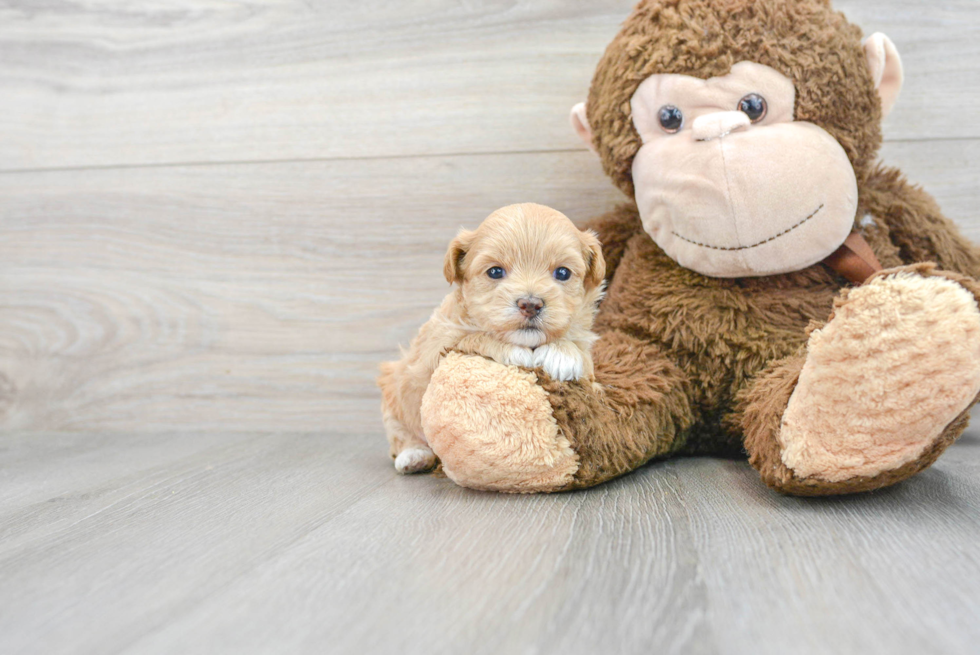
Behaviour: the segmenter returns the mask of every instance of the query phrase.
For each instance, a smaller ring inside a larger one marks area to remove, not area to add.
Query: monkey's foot
[[[557,491],[571,483],[579,465],[578,458],[567,440],[560,432],[546,391],[539,386],[535,374],[480,357],[449,353],[434,373],[422,402],[422,422],[426,439],[439,458],[447,476],[459,485],[476,489],[522,493]]]
[[[973,293],[953,279],[925,265],[890,271],[842,295],[827,326],[811,334],[800,376],[783,415],[777,436],[782,464],[797,482],[807,484],[814,493],[837,493],[879,487],[904,479],[932,463],[966,426],[966,413],[980,392],[980,311]]]

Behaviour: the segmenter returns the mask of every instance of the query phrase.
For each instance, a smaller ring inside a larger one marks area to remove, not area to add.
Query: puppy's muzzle
[[[523,317],[529,319],[536,318],[540,313],[544,307],[544,301],[539,298],[530,296],[518,299],[516,302],[517,307]]]

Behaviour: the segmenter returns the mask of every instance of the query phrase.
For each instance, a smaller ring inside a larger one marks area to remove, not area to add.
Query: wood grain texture
[[[351,3],[286,0],[232,3],[180,0],[164,3],[76,0],[52,3],[17,0],[0,6],[0,86],[4,96],[0,119],[0,170],[145,164],[309,159],[554,150],[581,147],[566,122],[570,107],[586,95],[594,65],[634,1],[493,0],[484,2],[371,0]],[[905,93],[888,123],[887,136],[894,139],[980,138],[980,46],[974,32],[980,21],[980,3],[970,0],[925,4],[920,0],[842,0],[835,4],[868,32],[887,31],[903,53],[908,77]]]
[[[970,654],[980,636],[980,569],[975,546],[980,536],[980,438],[974,429],[932,469],[893,489],[848,498],[798,499],[779,496],[766,489],[745,462],[690,458],[656,464],[594,490],[551,496],[512,496],[468,491],[439,476],[398,477],[374,438],[312,434],[36,434],[0,437],[0,465],[15,493],[0,500],[0,652],[13,654],[296,653],[721,653],[833,652]]]
[[[28,652],[115,653],[238,576],[349,508],[358,498],[391,480],[385,457],[365,457],[368,444],[359,439],[345,441],[343,449],[328,448],[322,435],[214,435],[120,434],[113,437],[76,433],[69,435],[32,435],[27,439],[5,436],[4,471],[12,470],[16,501],[6,496],[0,508],[0,652]],[[61,478],[55,494],[38,495],[35,481]]]

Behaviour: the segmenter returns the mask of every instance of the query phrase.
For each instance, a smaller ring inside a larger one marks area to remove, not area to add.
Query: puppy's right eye
[[[487,270],[487,275],[492,279],[500,279],[504,277],[505,273],[504,269],[498,266],[494,266]]]

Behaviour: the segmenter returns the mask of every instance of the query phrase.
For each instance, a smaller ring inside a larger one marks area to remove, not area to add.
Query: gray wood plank
[[[975,427],[932,469],[904,484],[867,495],[828,499],[804,499],[777,496],[760,487],[757,474],[743,463],[680,461],[678,475],[687,498],[695,498],[690,513],[693,546],[708,593],[712,624],[727,652],[751,652],[761,642],[772,652],[972,653],[980,636],[975,618],[980,612],[980,562],[972,545],[980,538],[980,488],[977,484],[980,443]]]
[[[29,499],[2,497],[0,509],[0,653],[114,653],[216,591],[350,507],[357,499],[393,480],[382,435],[326,438],[322,434],[201,435],[204,446],[186,435],[155,435],[162,446],[175,451],[162,458],[142,440],[123,434],[97,440],[90,435],[31,435],[19,448],[34,448],[33,466],[52,479],[63,480],[56,494],[49,484],[49,498],[39,499],[32,486]],[[77,457],[46,458],[46,439],[75,442],[101,455],[104,463],[90,461],[84,482],[77,480]],[[6,451],[0,455],[0,471],[9,472]],[[0,441],[4,445],[17,437],[2,435]],[[119,470],[123,461],[134,470]]]
[[[1,169],[187,162],[215,162],[539,150],[579,146],[567,123],[567,112],[585,91],[593,62],[630,8],[629,0],[583,3],[544,1],[460,3],[447,0],[217,4],[186,0],[163,7],[117,2],[101,8],[80,4],[46,6],[22,1],[0,28],[0,80],[7,110],[0,118]]]
[[[972,653],[980,633],[980,565],[974,548],[980,535],[980,435],[973,429],[931,469],[892,490],[831,500],[783,498],[765,489],[745,462],[700,458],[658,463],[593,491],[549,496],[511,496],[467,491],[438,476],[397,477],[383,452],[381,434],[328,438],[312,434],[216,435],[200,450],[182,434],[157,435],[181,455],[160,463],[157,452],[127,435],[103,438],[96,449],[109,459],[100,478],[94,458],[87,482],[66,480],[55,515],[39,497],[26,502],[0,498],[0,527],[41,518],[14,542],[0,541],[0,651],[7,653],[411,653],[456,652],[781,653],[788,652]],[[0,451],[0,472],[8,469],[10,453],[55,481],[74,469],[76,457],[57,457],[39,434]],[[76,448],[92,435],[42,435]],[[130,477],[117,466],[127,459],[142,473]]]
[[[704,652],[705,592],[697,577],[697,562],[689,557],[691,539],[685,505],[677,492],[678,481],[669,468],[589,492],[552,496],[508,496],[478,493],[451,487],[447,480],[406,479],[391,487],[391,494],[374,494],[285,554],[133,647],[130,652],[159,653],[195,648],[220,654],[243,651],[310,652],[327,645],[336,653],[440,652],[495,653],[524,652],[637,652],[637,646],[657,644],[657,652]],[[285,623],[275,628],[242,620],[246,607]],[[267,593],[271,581],[280,593]]]
[[[460,225],[473,226],[497,206],[532,200],[557,207],[579,222],[610,208],[623,197],[606,181],[590,152],[564,153],[416,158],[386,160],[77,171],[0,175],[0,428],[15,430],[163,431],[170,430],[368,431],[378,428],[377,394],[373,382],[378,361],[397,356],[397,343],[406,344],[448,289],[441,273],[444,248]],[[972,236],[980,240],[980,151],[975,140],[887,144],[883,156],[934,192],[945,209]]]
[[[125,494],[130,485],[142,485],[179,465],[182,460],[222,448],[237,448],[258,437],[250,433],[230,434],[194,433],[166,434],[152,433],[31,433],[5,433],[2,443],[2,466],[0,472],[3,494],[0,503],[0,553],[12,546],[16,536],[33,531],[35,524],[54,525],[64,518],[75,520],[78,511],[86,511],[89,506],[99,507],[109,494]],[[22,514],[23,507],[35,507],[29,514],[30,524],[19,523],[11,518]],[[125,448],[115,447],[121,441],[125,441]],[[59,475],[51,475],[54,468]]]
[[[885,140],[904,140],[934,138],[975,138],[980,136],[980,117],[968,109],[969,117],[961,116],[957,107],[964,101],[975,105],[980,88],[980,44],[975,37],[980,20],[980,4],[972,0],[945,0],[931,3],[918,0],[833,0],[834,8],[845,13],[850,21],[860,26],[866,35],[883,31],[895,42],[903,61],[906,79],[904,88],[897,104],[885,123]]]
[[[0,8],[0,85],[5,107],[0,119],[0,170],[172,163],[310,159],[580,149],[566,122],[570,106],[585,96],[595,64],[634,0],[573,3],[549,0],[466,3],[437,0],[420,1],[215,3],[187,0],[159,5],[125,2],[90,3],[77,1],[46,3],[19,0]],[[919,0],[842,0],[836,4],[869,32],[886,30],[903,51],[908,77],[906,91],[885,132],[892,139],[980,137],[980,43],[974,38],[980,7],[974,0],[953,0],[925,7]]]

